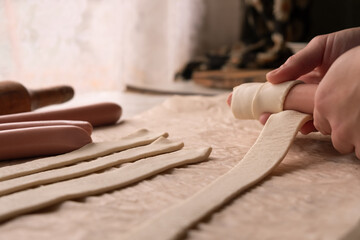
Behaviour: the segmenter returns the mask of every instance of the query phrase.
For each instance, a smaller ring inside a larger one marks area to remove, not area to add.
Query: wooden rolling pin
[[[56,87],[38,90],[29,90],[25,88],[22,84],[12,81],[0,81],[0,115],[16,113],[25,112],[31,111],[41,107],[47,106],[53,104],[57,104],[65,102],[71,99],[74,95],[74,91],[72,87],[68,86],[58,86]]]

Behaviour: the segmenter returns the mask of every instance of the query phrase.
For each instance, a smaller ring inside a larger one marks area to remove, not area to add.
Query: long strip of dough
[[[148,144],[154,141],[161,136],[167,137],[168,133],[159,133],[151,132],[145,129],[142,129],[117,141],[111,142],[91,143],[79,149],[65,154],[32,160],[24,163],[7,166],[0,168],[0,180],[5,180],[34,173],[59,167],[61,167],[87,160],[103,156],[116,152],[135,147]]]
[[[161,213],[130,232],[127,239],[134,239],[139,240],[143,239],[150,240],[176,239],[183,234],[185,230],[193,225],[198,221],[239,194],[243,191],[257,183],[269,174],[282,160],[285,156],[295,137],[300,127],[306,122],[311,119],[310,115],[305,114],[294,111],[285,111],[273,115],[269,118],[266,124],[255,143],[240,162],[234,168],[194,195],[185,201]]]
[[[103,173],[93,174],[78,178],[23,191],[4,196],[0,198],[0,222],[19,215],[41,209],[48,206],[68,200],[102,193],[123,187],[154,175],[171,168],[187,164],[194,163],[206,160],[210,154],[212,148],[202,148],[200,149],[184,149],[174,152],[140,160],[127,166],[111,170]]]
[[[181,149],[185,145],[181,142],[173,142],[165,138],[161,137],[149,145],[129,149],[90,161],[81,163],[67,167],[50,170],[16,178],[7,180],[0,182],[0,196],[26,189],[32,187],[57,182],[82,176],[115,166],[123,163],[136,161],[143,158],[171,152]]]

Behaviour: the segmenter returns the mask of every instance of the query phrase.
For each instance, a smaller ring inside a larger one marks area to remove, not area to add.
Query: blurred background
[[[123,90],[127,84],[142,84],[155,86],[174,81],[174,76],[186,63],[210,50],[236,44],[241,38],[244,19],[244,1],[250,0],[150,0],[45,0],[0,0],[0,80],[16,80],[31,88],[37,88],[63,84],[70,84],[79,92]],[[309,13],[304,20],[307,24],[306,36],[300,40],[305,43],[315,35],[327,33],[350,27],[359,26],[360,22],[360,0],[309,0],[310,4]]]

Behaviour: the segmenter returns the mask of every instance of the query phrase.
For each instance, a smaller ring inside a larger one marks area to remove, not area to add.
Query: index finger
[[[327,36],[319,36],[310,41],[310,43],[303,49],[298,52],[292,56],[280,67],[268,73],[266,77],[268,81],[275,84],[291,80],[297,79],[301,76],[308,73],[314,69],[322,64],[323,60],[323,56],[325,51],[326,41]]]

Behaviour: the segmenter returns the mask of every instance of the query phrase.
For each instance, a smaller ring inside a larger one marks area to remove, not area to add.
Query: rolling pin
[[[0,81],[0,115],[16,113],[25,112],[31,111],[39,108],[53,104],[57,104],[65,102],[71,99],[74,95],[74,91],[72,87],[68,86],[58,86],[56,87],[38,90],[30,90],[26,89],[23,85],[17,82],[11,81]]]

